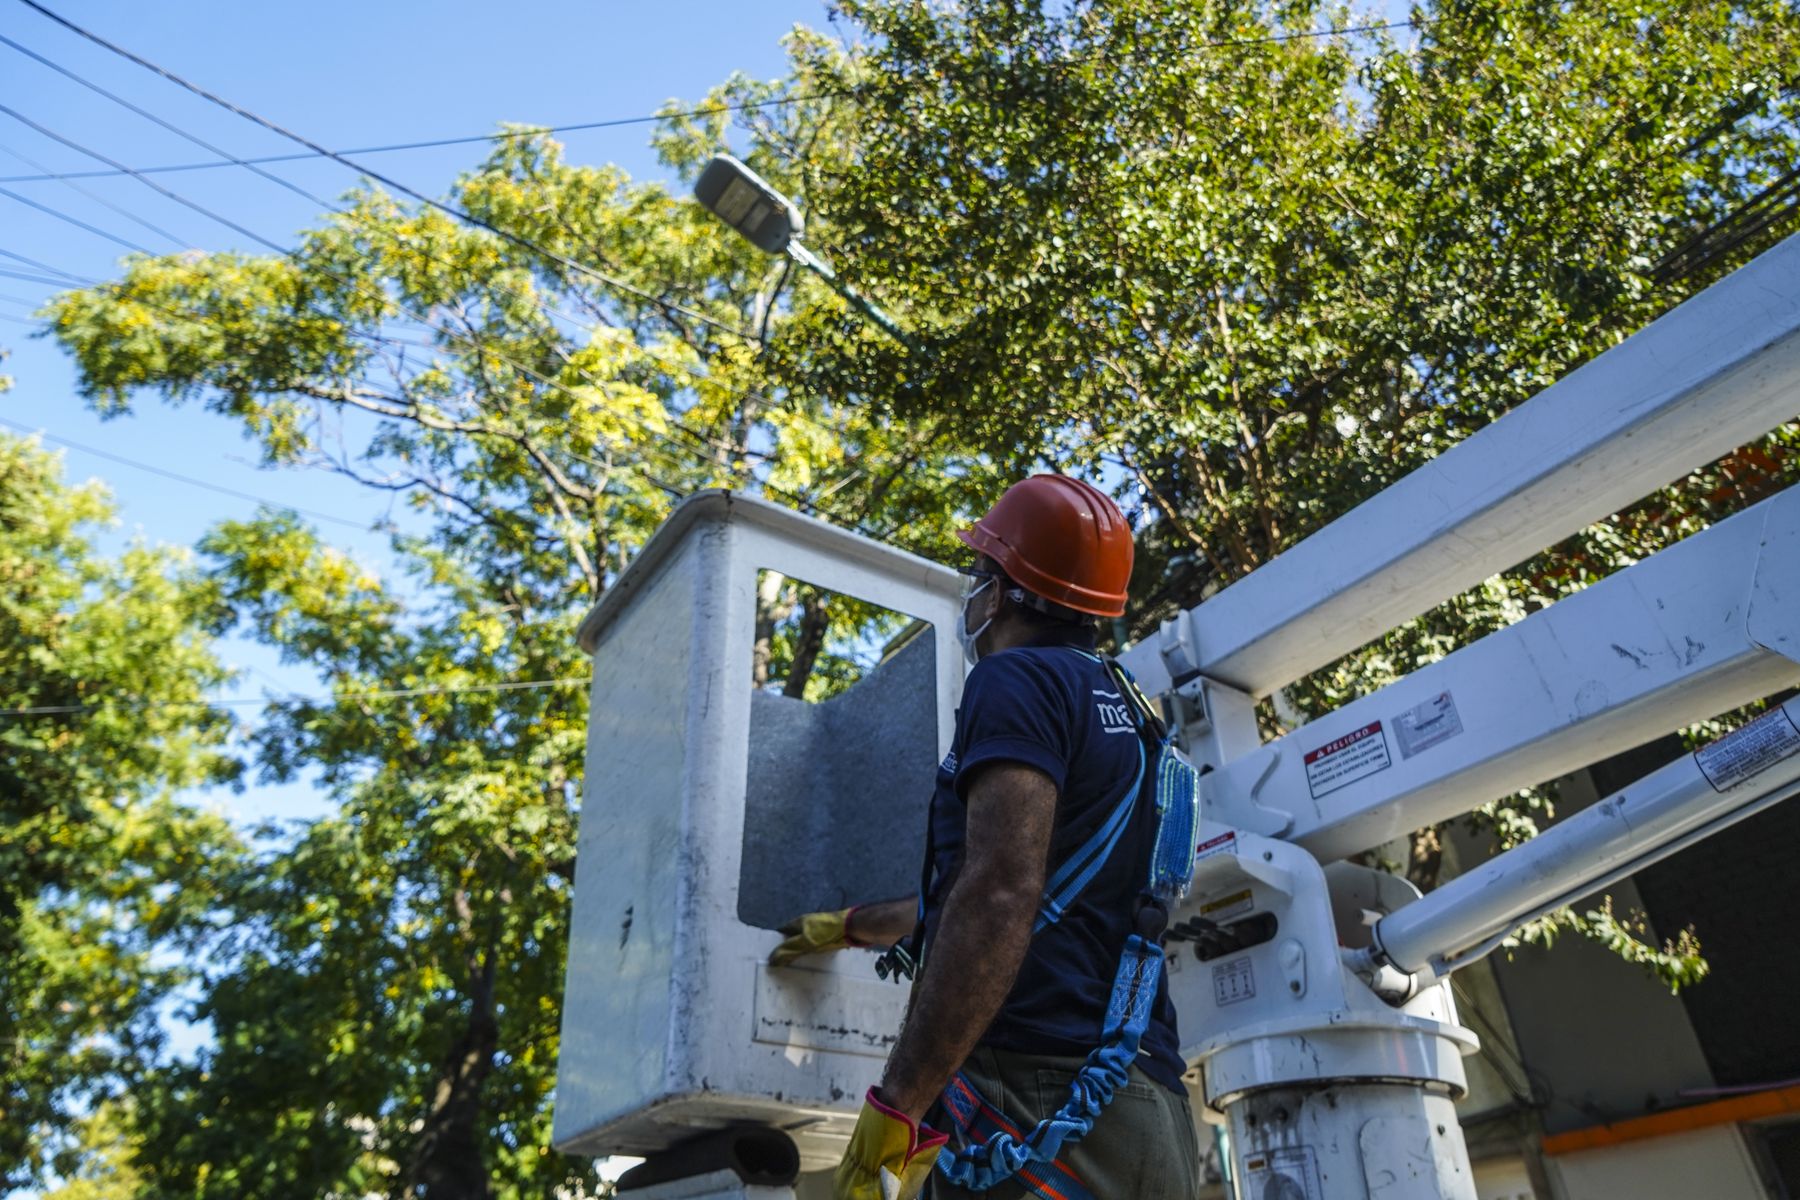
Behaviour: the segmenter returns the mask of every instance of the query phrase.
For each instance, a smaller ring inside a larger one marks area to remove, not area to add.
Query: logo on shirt
[[[1136,733],[1130,708],[1120,693],[1093,688],[1096,712],[1105,733]]]

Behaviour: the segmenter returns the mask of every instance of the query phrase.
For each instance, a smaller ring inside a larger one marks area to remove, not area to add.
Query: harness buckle
[[[891,976],[896,983],[904,979],[910,980],[914,977],[918,964],[908,951],[903,941],[892,946],[877,958],[875,968],[879,978],[886,980]]]
[[[1161,944],[1168,923],[1169,913],[1162,901],[1153,895],[1143,894],[1139,898],[1135,916],[1136,933],[1152,946]]]

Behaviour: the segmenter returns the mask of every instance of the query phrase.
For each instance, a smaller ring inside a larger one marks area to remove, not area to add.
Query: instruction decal
[[[1388,768],[1392,763],[1381,721],[1377,720],[1337,738],[1305,754],[1304,765],[1310,794],[1315,800]]]
[[[1800,751],[1800,732],[1784,710],[1778,707],[1694,754],[1696,763],[1716,791],[1723,792]]]
[[[1212,969],[1215,1003],[1220,1007],[1255,998],[1256,992],[1252,961],[1248,955],[1216,964]]]
[[[1410,758],[1416,754],[1462,733],[1463,728],[1453,697],[1449,691],[1444,691],[1394,718],[1395,735],[1403,758]]]
[[[1290,1146],[1270,1150],[1249,1152],[1243,1159],[1246,1186],[1242,1194],[1260,1198],[1267,1197],[1282,1200],[1320,1200],[1323,1194],[1315,1152],[1309,1146]]]

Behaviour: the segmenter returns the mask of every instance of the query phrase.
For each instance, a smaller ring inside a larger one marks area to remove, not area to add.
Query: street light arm
[[[923,345],[886,312],[850,285],[839,278],[831,267],[796,238],[788,243],[787,252],[792,260],[811,271],[881,330],[915,355],[926,356],[928,352]]]

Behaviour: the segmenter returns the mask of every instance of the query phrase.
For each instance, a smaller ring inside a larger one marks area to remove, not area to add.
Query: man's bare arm
[[[945,903],[930,951],[931,966],[923,975],[879,1089],[884,1102],[917,1122],[967,1058],[1009,994],[1026,954],[1043,887],[1057,800],[1056,784],[1043,772],[1020,764],[998,763],[980,772],[968,791],[965,859]]]
[[[855,941],[869,945],[890,946],[912,933],[917,922],[918,898],[914,897],[856,905],[847,922],[847,932]]]

